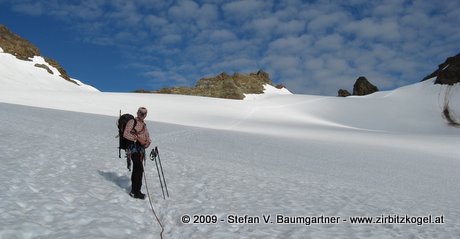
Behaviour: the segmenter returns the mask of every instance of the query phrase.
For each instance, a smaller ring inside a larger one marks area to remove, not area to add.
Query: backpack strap
[[[134,130],[135,133],[137,133],[137,130],[135,128],[137,124],[137,122],[136,118],[134,118],[134,122],[132,130]]]
[[[137,122],[136,118],[134,118],[134,122],[133,127],[131,131],[135,130],[134,131],[137,135],[138,131],[135,129],[135,128],[137,124]],[[142,129],[138,132],[140,132],[144,131],[145,129],[145,125],[146,125],[144,122]]]

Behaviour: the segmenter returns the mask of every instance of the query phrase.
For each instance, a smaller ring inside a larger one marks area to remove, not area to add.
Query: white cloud
[[[234,40],[237,38],[235,34],[228,30],[224,29],[222,30],[215,30],[209,33],[209,40],[212,42],[222,42]]]
[[[325,12],[318,12],[319,15],[313,19],[308,23],[308,29],[310,33],[314,34],[314,33],[327,31],[329,29],[340,29],[341,26],[345,23],[350,21],[350,20],[344,12],[334,12],[329,14],[325,14]]]
[[[254,71],[254,69],[257,69],[257,65],[254,59],[244,58],[238,58],[230,57],[227,59],[222,59],[222,61],[217,62],[213,64],[208,68],[210,72],[205,74],[213,73],[216,74],[223,71],[228,72],[237,72],[235,71],[246,73],[249,71]]]
[[[256,52],[258,52],[260,47],[257,40],[251,39],[253,40],[238,39],[236,39],[232,41],[223,42],[221,45],[221,50],[223,54],[230,55],[240,56],[242,55],[246,56],[251,55],[253,56],[255,61],[257,59]]]
[[[308,35],[304,35],[297,37],[289,36],[291,37],[280,38],[273,41],[269,43],[268,49],[268,53],[272,54],[287,55],[298,55],[303,53],[308,49],[311,44],[312,41],[310,36]]]
[[[168,24],[168,20],[162,17],[157,16],[153,15],[147,15],[144,19],[145,24],[151,29],[154,30],[158,28],[159,27],[166,26],[164,25]]]
[[[460,1],[446,1],[441,4],[427,0],[412,1],[398,0],[373,1],[357,0],[341,2],[322,0],[314,1],[288,0],[284,1],[244,0],[225,1],[213,0],[186,0],[182,1],[164,0],[109,1],[101,0],[66,1],[21,0],[20,2],[10,1],[13,11],[36,16],[51,16],[70,24],[83,41],[97,44],[115,46],[127,55],[129,60],[135,59],[147,65],[143,70],[149,70],[147,76],[159,79],[162,84],[194,81],[203,76],[228,71],[255,71],[261,68],[267,71],[275,82],[282,82],[289,86],[295,86],[292,92],[335,95],[338,88],[349,88],[359,75],[363,75],[380,87],[390,87],[418,81],[432,70],[447,57],[459,52],[460,33],[458,29]]]
[[[320,38],[315,42],[314,46],[317,52],[318,51],[334,51],[339,50],[343,48],[344,40],[344,39],[341,35],[337,34],[332,34],[334,35],[327,35]]]
[[[338,73],[344,72],[350,69],[350,68],[347,61],[343,59],[337,58],[333,58],[329,60],[328,64],[329,68],[333,69]]]
[[[372,16],[377,17],[398,16],[402,14],[405,10],[406,9],[404,5],[405,5],[406,0],[389,0],[391,1],[386,1],[383,3],[377,3],[374,9],[371,9],[372,13],[371,14]]]
[[[19,12],[34,16],[39,16],[45,13],[44,10],[45,8],[41,2],[37,2],[33,3],[21,3],[17,4],[12,7],[13,10]]]
[[[200,29],[207,29],[213,27],[217,22],[218,24],[219,12],[218,7],[212,4],[204,4],[199,9],[195,20],[197,25]]]
[[[293,56],[289,56],[269,55],[271,56],[264,57],[261,62],[267,69],[267,70],[275,72],[279,75],[287,78],[288,79],[302,75],[303,70],[302,67],[301,60],[299,57]]]
[[[294,35],[301,34],[304,32],[305,26],[306,23],[304,21],[296,20],[289,20],[291,21],[283,22],[279,22],[279,23],[276,29],[276,33],[280,34],[281,35]]]
[[[244,21],[251,17],[256,16],[263,15],[266,10],[271,8],[271,4],[269,1],[257,0],[241,0],[237,1],[232,1],[223,5],[222,8],[226,17],[235,21],[239,22]]]
[[[259,18],[253,19],[250,23],[245,25],[249,30],[251,32],[254,34],[262,36],[267,36],[272,34],[276,31],[273,30],[278,26],[279,22],[277,18],[272,16],[268,16],[270,17],[263,18]]]
[[[199,9],[199,5],[196,2],[188,0],[184,0],[186,1],[181,1],[170,8],[168,12],[170,18],[183,20],[187,20],[192,19],[196,17]]]
[[[305,68],[310,71],[316,71],[326,68],[324,67],[325,63],[324,60],[321,58],[308,58],[304,63]]]
[[[354,34],[356,37],[361,38],[380,41],[381,40],[397,40],[399,37],[399,28],[397,22],[390,20],[377,21],[371,18],[368,18],[358,21],[351,22],[344,26],[344,31],[348,33]]]
[[[179,34],[169,34],[171,35],[166,35],[161,37],[160,42],[163,44],[176,44],[181,42],[182,40],[182,36]]]
[[[92,1],[90,0],[81,1],[79,4],[71,4],[60,2],[62,3],[54,3],[48,0],[46,9],[48,14],[54,15],[63,19],[78,19],[93,20],[102,17],[104,13],[103,10],[104,0],[96,0]]]
[[[144,75],[150,78],[151,78],[152,84],[156,85],[160,82],[167,83],[172,83],[175,85],[180,86],[184,86],[188,85],[189,81],[189,79],[188,79],[182,75],[177,73],[174,71],[165,71],[163,69],[159,70],[155,70],[144,73]]]

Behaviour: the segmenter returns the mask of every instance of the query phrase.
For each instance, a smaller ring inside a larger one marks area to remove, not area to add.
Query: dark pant
[[[132,187],[131,192],[135,194],[137,194],[141,192],[143,174],[144,170],[143,171],[143,166],[144,154],[142,149],[137,148],[136,150],[132,150],[130,156],[133,166],[133,168],[131,178]]]

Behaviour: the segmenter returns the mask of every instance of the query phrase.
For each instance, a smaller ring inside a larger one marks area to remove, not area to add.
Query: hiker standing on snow
[[[127,150],[128,160],[130,159],[133,163],[133,168],[131,178],[132,187],[129,195],[135,198],[144,199],[146,195],[141,192],[142,183],[142,179],[144,170],[143,165],[145,157],[145,148],[148,148],[151,142],[147,128],[147,127],[144,121],[147,115],[147,109],[144,107],[140,107],[137,112],[137,117],[128,121],[122,136],[131,141],[129,146]]]

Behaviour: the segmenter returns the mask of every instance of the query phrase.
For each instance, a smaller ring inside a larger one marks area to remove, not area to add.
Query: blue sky
[[[226,1],[212,0],[195,1],[119,0],[74,0],[70,1],[50,0],[0,0],[0,22],[38,46],[43,54],[59,61],[72,77],[92,85],[101,90],[124,92],[139,89],[157,89],[167,86],[191,86],[202,77],[217,75],[224,71],[231,74],[235,72],[248,73],[262,69],[269,73],[274,83],[284,83],[293,93],[328,95],[336,95],[339,88],[351,90],[354,82],[359,76],[365,76],[382,90],[392,89],[419,81],[447,58],[460,53],[460,1],[442,0],[418,0],[414,1],[400,0],[378,1],[356,0],[345,1],[247,0]]]

